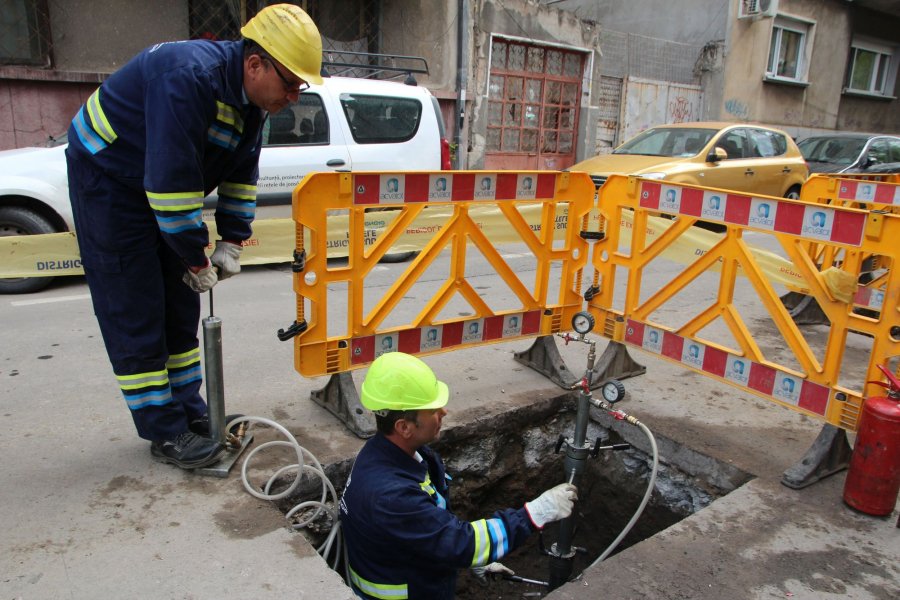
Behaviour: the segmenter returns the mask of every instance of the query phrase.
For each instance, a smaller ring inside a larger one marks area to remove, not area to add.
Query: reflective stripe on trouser
[[[367,597],[376,598],[382,600],[400,600],[408,598],[408,586],[405,584],[377,584],[364,579],[358,576],[354,570],[349,568],[351,582],[355,588],[362,592]]]
[[[161,237],[152,209],[147,205],[146,197],[105,174],[87,161],[67,151],[70,196],[83,264],[95,311],[111,364],[140,436],[149,440],[169,439],[187,430],[189,421],[206,413],[206,404],[200,396],[199,345],[197,334],[200,312],[200,298],[182,280],[185,269],[180,259]],[[173,356],[179,366],[166,369]]]

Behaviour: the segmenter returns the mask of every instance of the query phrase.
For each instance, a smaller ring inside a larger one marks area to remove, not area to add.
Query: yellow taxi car
[[[589,173],[598,189],[611,174],[636,175],[644,178],[732,190],[753,194],[792,198],[799,198],[800,190],[808,175],[808,166],[792,138],[781,130],[755,125],[718,122],[696,122],[692,123],[663,125],[650,128],[618,147],[611,154],[599,155],[576,164],[569,170]]]

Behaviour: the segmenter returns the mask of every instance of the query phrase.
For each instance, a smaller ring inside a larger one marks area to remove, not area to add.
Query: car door
[[[757,184],[756,173],[758,162],[750,157],[747,130],[743,128],[727,129],[716,139],[713,148],[722,148],[728,155],[726,159],[716,162],[708,163],[709,167],[704,173],[703,180],[705,186],[737,191],[747,193],[755,193]]]
[[[326,172],[351,169],[351,159],[339,121],[343,117],[328,89],[323,86],[313,86],[310,90],[301,94],[298,101],[289,105],[277,113],[270,115],[263,133],[263,147],[260,158],[257,198],[257,218],[291,217],[291,193],[305,175],[315,172]]]
[[[864,168],[863,172],[874,166],[891,162],[890,156],[890,152],[887,138],[876,138],[870,141],[860,160],[863,164],[859,165]]]
[[[776,132],[757,128],[747,128],[751,159],[754,164],[751,168],[755,171],[755,193],[764,195],[780,197],[788,188],[788,179],[795,165],[786,160],[787,142],[784,135]]]

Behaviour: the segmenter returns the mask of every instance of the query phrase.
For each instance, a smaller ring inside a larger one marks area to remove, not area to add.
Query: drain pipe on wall
[[[456,145],[456,163],[453,167],[458,170],[466,169],[467,158],[468,130],[466,119],[466,97],[468,58],[468,26],[469,4],[468,0],[459,0],[457,22],[458,26],[457,63],[457,79],[456,122],[454,141]]]

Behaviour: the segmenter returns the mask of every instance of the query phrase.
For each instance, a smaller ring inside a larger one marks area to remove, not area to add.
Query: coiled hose
[[[327,563],[331,550],[335,550],[331,568],[336,570],[342,553],[346,554],[346,549],[341,534],[341,525],[339,517],[338,499],[333,485],[325,474],[320,462],[314,455],[300,445],[288,430],[276,422],[262,417],[245,416],[229,422],[226,426],[226,431],[230,431],[233,426],[243,422],[257,422],[270,426],[283,434],[288,441],[275,440],[259,445],[249,452],[243,463],[241,474],[243,485],[247,492],[259,499],[273,501],[287,497],[299,486],[302,474],[306,472],[318,476],[322,483],[322,494],[320,500],[305,501],[295,506],[286,513],[286,518],[290,520],[297,512],[310,507],[316,507],[315,512],[308,518],[298,523],[293,523],[292,527],[296,530],[306,527],[314,521],[325,511],[331,518],[333,526],[325,540],[316,550]],[[249,482],[247,475],[248,464],[258,451],[275,446],[293,447],[297,456],[297,463],[283,467],[270,477],[262,493],[255,489]],[[270,493],[271,487],[283,473],[297,469],[297,475],[289,487],[275,495]],[[305,464],[304,455],[312,462],[315,466]],[[329,492],[332,499],[331,507],[326,502]],[[349,580],[349,574],[345,569],[345,580]]]

